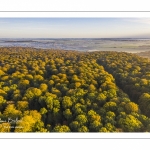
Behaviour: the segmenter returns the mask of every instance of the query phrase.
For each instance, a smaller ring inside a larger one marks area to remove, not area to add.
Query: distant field
[[[146,51],[144,52],[136,53],[137,55],[145,58],[150,58],[150,51]]]
[[[121,39],[113,38],[107,39],[109,38],[104,39],[100,38],[93,39],[95,38],[88,38],[84,39],[80,38],[73,39],[75,38],[51,39],[46,39],[48,38],[40,39],[33,38],[31,39],[1,39],[0,37],[0,47],[29,47],[33,48],[52,49],[70,50],[83,51],[107,51],[116,51],[120,52],[137,53],[150,50],[150,39],[133,39],[127,38]]]

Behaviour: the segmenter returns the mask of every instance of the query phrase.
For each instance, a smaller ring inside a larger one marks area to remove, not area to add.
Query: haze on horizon
[[[150,38],[150,18],[0,18],[0,38]]]

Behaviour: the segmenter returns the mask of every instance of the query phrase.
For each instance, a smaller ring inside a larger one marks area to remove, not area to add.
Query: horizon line
[[[58,38],[60,37],[56,38],[50,37],[51,38],[45,37],[40,37],[42,38],[38,37],[39,38],[33,37],[24,37],[26,38],[20,37],[11,37],[13,38],[9,37],[6,38],[0,37],[0,39],[150,39],[150,37],[111,37],[113,38],[109,37],[105,38],[100,37],[102,38],[92,37],[85,38],[83,37],[75,37],[77,38],[73,37],[69,37],[61,38],[62,37]]]

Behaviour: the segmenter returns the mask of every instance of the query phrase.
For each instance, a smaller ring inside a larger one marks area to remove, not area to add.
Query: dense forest
[[[149,132],[150,130],[150,62],[148,58],[143,58],[137,55],[123,52],[86,52],[58,50],[46,50],[31,48],[10,47],[6,48],[0,48],[0,132]]]

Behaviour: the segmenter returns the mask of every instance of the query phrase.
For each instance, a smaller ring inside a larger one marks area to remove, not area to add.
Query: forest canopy
[[[0,48],[0,132],[149,132],[150,130],[150,62],[147,58],[143,58],[134,54],[122,52],[84,52],[64,50],[46,50],[31,48],[13,47],[7,47],[5,48]]]

